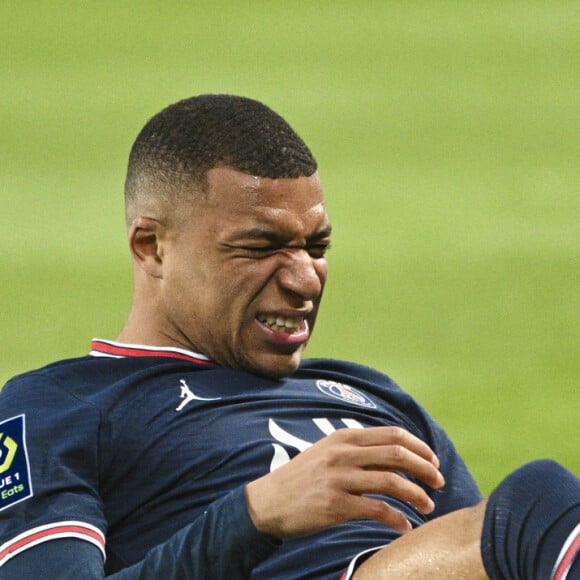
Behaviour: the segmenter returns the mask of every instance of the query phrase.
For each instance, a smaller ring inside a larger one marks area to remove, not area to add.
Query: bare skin
[[[379,551],[360,566],[353,576],[355,580],[488,580],[481,557],[480,544],[485,508],[485,501],[474,507],[462,509],[437,518],[406,534]]]

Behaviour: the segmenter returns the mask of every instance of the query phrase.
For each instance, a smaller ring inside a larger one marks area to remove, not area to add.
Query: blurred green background
[[[424,404],[448,430],[486,493],[511,468],[536,457],[550,456],[580,472],[578,436],[580,354],[579,31],[579,5],[573,1],[421,2],[358,1],[71,2],[22,0],[0,4],[0,281],[0,380],[60,358],[85,354],[92,336],[115,339],[125,319],[131,298],[130,260],[125,243],[122,198],[125,165],[131,143],[147,119],[169,103],[197,93],[231,92],[260,99],[285,116],[317,155],[335,230],[326,298],[309,354],[351,359],[383,369]]]

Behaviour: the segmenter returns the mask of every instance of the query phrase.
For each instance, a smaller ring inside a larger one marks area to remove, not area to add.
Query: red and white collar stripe
[[[124,358],[125,357],[163,357],[189,361],[197,364],[208,365],[214,365],[213,361],[201,354],[175,347],[163,347],[143,345],[127,344],[94,338],[91,343],[91,347],[90,356],[99,357]]]
[[[76,538],[89,542],[98,547],[105,559],[105,536],[98,528],[92,525],[81,522],[73,521],[61,521],[33,528],[17,536],[4,544],[0,545],[0,567],[10,559],[27,549],[47,541],[65,538]]]

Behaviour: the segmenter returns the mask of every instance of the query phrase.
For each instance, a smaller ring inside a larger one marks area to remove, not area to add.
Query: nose
[[[307,250],[296,248],[286,253],[284,264],[278,269],[278,280],[281,287],[286,290],[308,301],[315,300],[320,297],[326,280],[327,270],[327,264],[325,258],[315,258],[310,255]]]

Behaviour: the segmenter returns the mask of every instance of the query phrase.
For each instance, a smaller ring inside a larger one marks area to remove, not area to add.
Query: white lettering
[[[302,453],[314,444],[293,435],[284,429],[273,419],[269,419],[268,425],[270,434],[279,443],[273,443],[273,454],[270,465],[270,471],[273,471],[289,462],[291,458],[289,453],[286,448],[291,447]],[[315,426],[320,430],[322,434],[328,436],[334,432],[335,428],[327,418],[314,418],[312,420]],[[361,429],[365,427],[355,419],[347,418],[342,418],[341,421],[347,428],[354,429]]]
[[[7,477],[0,479],[0,489],[2,489],[7,486],[12,484],[12,476],[7,476]]]

